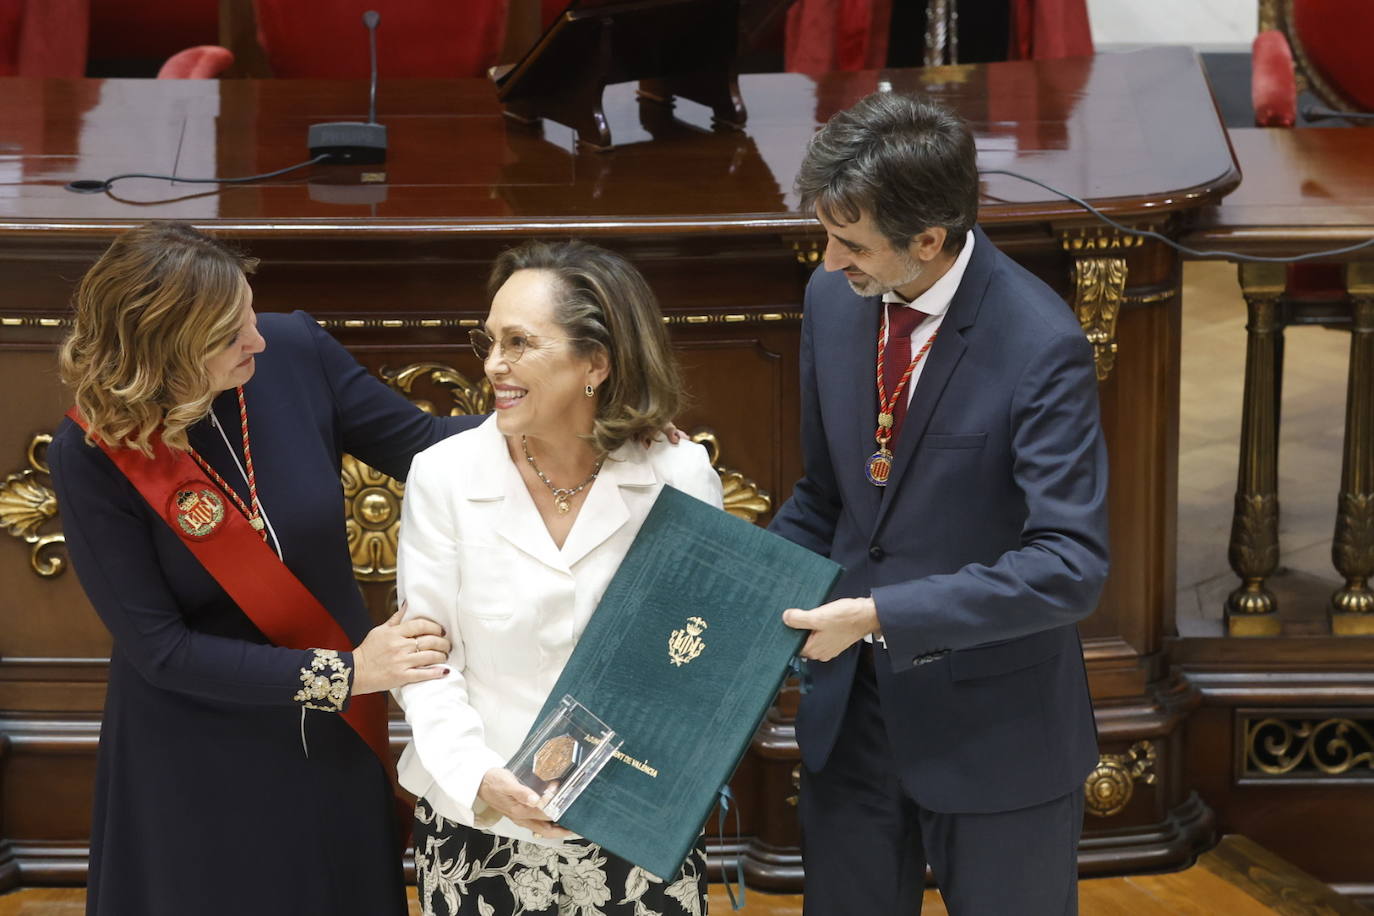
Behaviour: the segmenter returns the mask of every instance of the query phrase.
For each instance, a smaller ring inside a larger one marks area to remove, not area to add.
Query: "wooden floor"
[[[1192,868],[1171,874],[1092,879],[1079,882],[1081,916],[1270,916],[1368,916],[1369,912],[1357,906],[1324,885],[1242,837],[1226,837],[1218,847],[1200,857]],[[30,888],[0,896],[0,916],[83,916],[84,890],[65,888]],[[801,897],[749,891],[743,912],[747,916],[795,916],[801,912]],[[723,886],[711,886],[710,910],[719,916],[732,913]],[[922,916],[944,916],[948,913],[936,890],[928,890]],[[412,888],[412,913],[419,915]]]

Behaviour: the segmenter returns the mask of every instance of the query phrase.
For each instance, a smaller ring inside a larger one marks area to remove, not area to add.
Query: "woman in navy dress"
[[[85,591],[114,638],[95,789],[87,913],[97,916],[301,916],[305,914],[384,916],[406,913],[399,832],[390,781],[378,758],[341,715],[354,697],[440,676],[450,647],[436,623],[420,620],[373,625],[351,571],[339,474],[345,451],[396,478],[405,478],[413,454],[480,419],[429,417],[370,375],[305,313],[255,316],[245,275],[254,264],[186,224],[157,223],[124,232],[83,279],[75,298],[75,327],[62,352],[62,370],[91,436],[69,418],[57,432],[48,452],[71,559]],[[103,448],[147,449],[159,438],[172,451],[192,452],[223,495],[222,507],[245,515],[284,564],[346,632],[353,652],[273,646]]]

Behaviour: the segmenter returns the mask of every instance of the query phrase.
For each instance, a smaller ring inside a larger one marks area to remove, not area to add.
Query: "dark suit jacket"
[[[803,475],[771,529],[845,566],[834,597],[873,596],[889,652],[877,672],[883,713],[904,786],[923,807],[940,812],[1010,811],[1061,796],[1077,788],[1097,759],[1095,728],[1075,623],[1093,611],[1108,568],[1107,465],[1091,349],[1072,312],[1055,292],[995,248],[979,229],[975,248],[913,395],[886,489],[875,488],[865,477],[866,460],[875,448],[876,401],[874,370],[881,300],[854,294],[841,274],[817,270],[806,291],[801,354]],[[796,727],[804,762],[812,772],[822,770],[837,738],[859,651],[855,646],[829,663],[810,662],[813,689],[803,697]]]

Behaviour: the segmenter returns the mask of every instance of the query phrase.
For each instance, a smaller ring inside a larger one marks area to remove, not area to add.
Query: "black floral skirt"
[[[552,847],[499,836],[445,819],[421,799],[417,802],[414,838],[418,892],[424,916],[684,916],[707,916],[707,881],[704,845],[700,840],[672,881],[661,882],[640,868],[585,840],[573,840]]]

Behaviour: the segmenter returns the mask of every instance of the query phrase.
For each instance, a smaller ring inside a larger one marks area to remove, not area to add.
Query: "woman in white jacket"
[[[529,243],[499,256],[488,284],[494,295],[485,326],[471,335],[493,388],[495,414],[479,427],[452,437],[416,456],[408,480],[400,542],[399,591],[406,614],[441,622],[453,643],[449,676],[408,686],[399,693],[414,735],[399,764],[401,784],[419,797],[416,812],[416,861],[421,902],[426,916],[560,914],[700,914],[706,911],[705,853],[699,844],[673,879],[663,882],[551,822],[537,806],[539,798],[505,769],[550,693],[604,591],[664,483],[720,506],[721,483],[700,445],[650,440],[671,421],[682,396],[680,379],[654,297],[638,271],[618,255],[581,242]]]

